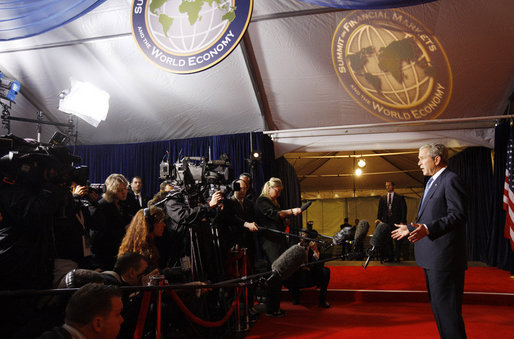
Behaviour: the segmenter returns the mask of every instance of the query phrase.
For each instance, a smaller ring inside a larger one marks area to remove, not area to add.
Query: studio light
[[[102,120],[105,120],[109,107],[109,101],[110,95],[106,92],[89,83],[76,80],[72,78],[71,81],[71,89],[63,91],[60,96],[59,107],[58,109],[63,112],[72,114],[77,116],[95,127],[97,127]]]
[[[261,156],[261,153],[258,151],[252,151],[251,158],[251,160],[257,161],[260,160]]]
[[[362,168],[366,166],[366,162],[365,159],[360,159],[357,164],[358,164],[359,167]]]
[[[361,176],[363,172],[361,168],[357,168],[355,171],[355,175],[357,176]]]
[[[21,88],[19,81],[7,78],[4,74],[0,72],[0,98],[5,99],[13,103],[15,99]]]

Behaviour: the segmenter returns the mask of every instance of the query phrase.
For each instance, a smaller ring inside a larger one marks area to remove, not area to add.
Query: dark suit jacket
[[[383,222],[392,225],[396,223],[401,223],[406,224],[407,206],[404,197],[398,193],[394,193],[393,198],[391,209],[392,214],[390,218],[388,215],[387,196],[388,195],[380,197],[377,218]]]
[[[430,234],[422,239],[415,243],[415,255],[418,265],[423,268],[445,271],[452,271],[465,270],[467,266],[467,260],[465,239],[466,207],[466,194],[463,184],[457,175],[446,168],[432,184],[418,211],[417,223],[424,224],[428,227]],[[409,230],[413,231],[413,227],[409,226]]]
[[[252,232],[244,227],[244,223],[254,221],[254,206],[252,202],[244,198],[243,206],[238,202],[234,196],[233,197],[223,200],[224,208],[221,214],[221,241],[229,248],[237,244],[251,251],[253,250],[255,242]]]
[[[148,203],[150,199],[142,193],[141,192],[143,206],[142,204],[142,206],[139,205],[139,201],[135,199],[135,193],[131,190],[129,190],[127,196],[126,203],[131,207],[129,207],[131,215],[135,215],[139,209],[146,208]]]

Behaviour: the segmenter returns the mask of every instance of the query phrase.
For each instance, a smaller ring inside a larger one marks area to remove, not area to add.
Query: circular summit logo
[[[446,55],[439,42],[416,19],[401,11],[395,10],[377,10],[375,11],[355,11],[341,21],[334,34],[332,42],[332,59],[337,76],[346,90],[361,106],[374,115],[387,121],[402,121],[434,119],[444,111],[450,99],[452,90],[452,78],[450,66]]]
[[[132,33],[139,47],[147,57],[158,66],[175,73],[194,73],[211,67],[225,58],[238,44],[246,30],[250,21],[253,5],[253,0],[134,0],[132,7]]]

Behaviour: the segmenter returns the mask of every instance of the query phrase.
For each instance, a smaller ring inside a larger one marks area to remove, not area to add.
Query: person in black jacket
[[[252,233],[258,230],[256,223],[254,221],[254,205],[251,200],[246,199],[247,185],[245,181],[241,179],[235,181],[239,186],[239,190],[235,191],[231,197],[223,200],[222,222],[224,227],[221,236],[226,248],[233,248],[236,244],[240,248],[247,248],[250,256],[254,259],[255,253],[255,240]]]
[[[284,232],[286,228],[282,220],[288,217],[300,215],[302,212],[300,208],[294,208],[282,210],[277,200],[281,193],[283,188],[281,179],[272,177],[263,187],[261,194],[257,199],[255,203],[255,214],[256,222],[260,227],[265,229],[259,234],[262,249],[266,256],[270,265],[288,248],[286,236],[266,229],[274,230]],[[266,290],[266,315],[276,317],[281,317],[285,315],[284,311],[280,309],[280,303],[281,281],[276,276],[268,282],[268,286]]]
[[[73,182],[70,191],[66,192],[64,203],[59,209],[54,221],[54,237],[56,253],[56,257],[54,266],[54,286],[69,271],[74,268],[91,269],[95,269],[92,259],[90,232],[91,216],[88,207],[90,203],[88,199],[89,193],[87,186],[83,186]]]
[[[395,229],[394,224],[406,224],[407,208],[404,196],[394,192],[395,184],[391,181],[386,181],[385,184],[387,195],[380,197],[377,215],[377,219],[381,222],[386,223],[391,231]],[[408,258],[408,243],[404,240],[400,239],[400,240],[387,239],[385,246],[385,261],[391,261],[396,260],[398,263],[403,252],[404,261]]]
[[[147,207],[148,201],[150,200],[142,191],[143,184],[140,176],[134,176],[130,185],[127,197],[127,203],[130,207],[130,213],[133,217],[137,212],[139,210],[143,208]]]
[[[124,202],[127,197],[127,192],[128,182],[124,176],[120,174],[112,174],[105,180],[106,191],[103,195],[103,198],[99,201],[97,209],[93,214],[93,221],[91,225],[92,230],[92,249],[95,263],[103,270],[110,270],[113,268],[121,241],[125,233],[126,228],[130,222],[131,218],[128,206]]]
[[[215,192],[208,203],[205,202],[202,196],[196,195],[193,189],[189,192],[182,188],[177,186],[168,195],[168,199],[165,204],[166,213],[169,218],[169,224],[166,228],[164,233],[162,242],[166,243],[169,250],[165,255],[169,258],[167,266],[172,267],[177,265],[188,266],[189,264],[183,262],[191,260],[196,279],[203,280],[207,280],[208,275],[217,276],[216,267],[207,264],[213,255],[212,250],[212,242],[210,224],[211,218],[214,218],[218,212],[216,208],[223,198],[220,191]],[[186,255],[192,251],[196,257],[190,258]]]
[[[65,314],[65,322],[63,326],[54,328],[52,331],[46,332],[40,337],[41,339],[82,338],[96,338],[115,339],[119,333],[120,327],[124,320],[121,314],[123,308],[123,304],[121,299],[122,293],[120,289],[116,286],[107,286],[102,284],[90,283],[82,287],[73,294],[68,303]]]
[[[62,203],[64,192],[63,188],[47,181],[39,186],[33,184],[10,181],[6,176],[0,184],[0,290],[37,289],[47,289],[52,287],[55,252],[52,236],[52,227],[54,214]],[[11,338],[16,333],[26,330],[25,324],[40,313],[39,298],[4,297],[1,302],[0,315],[0,338]]]

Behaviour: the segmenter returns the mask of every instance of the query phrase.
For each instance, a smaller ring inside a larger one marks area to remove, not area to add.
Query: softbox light
[[[106,92],[89,83],[76,80],[71,77],[71,88],[68,92],[64,91],[61,96],[58,109],[63,112],[73,114],[79,117],[96,128],[101,121],[105,120],[108,112],[110,95]]]

